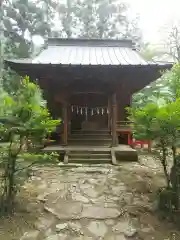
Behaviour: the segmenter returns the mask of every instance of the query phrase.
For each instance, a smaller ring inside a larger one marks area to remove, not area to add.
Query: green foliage
[[[170,97],[170,90],[166,81],[168,72],[164,75],[159,79],[157,81],[152,83],[148,86],[143,89],[137,93],[134,94],[132,100],[132,106],[135,108],[141,108],[145,106],[149,103],[158,103],[160,106],[165,104],[166,103],[166,99]]]
[[[8,1],[3,1],[3,20],[5,40],[6,45],[5,48],[5,53],[12,56],[12,55],[19,57],[29,57],[29,56],[33,49],[32,36],[39,35],[43,37],[47,36],[47,35],[50,30],[50,25],[51,21],[47,22],[46,18],[46,14],[44,6],[44,1],[37,3],[37,1],[21,0],[13,0],[12,2]]]
[[[21,79],[19,75],[17,73],[10,69],[5,69],[7,70],[4,70],[2,82],[3,86],[3,88],[7,93],[11,95],[15,95],[15,94],[17,91],[19,87],[20,83],[20,79]]]
[[[21,82],[20,87],[16,93],[13,97],[7,96],[4,100],[4,106],[6,110],[11,109],[11,114],[8,112],[4,112],[4,116],[7,116],[8,118],[13,120],[13,123],[19,125],[22,131],[24,130],[27,137],[37,141],[43,140],[49,133],[53,131],[55,127],[59,122],[59,120],[51,120],[50,114],[42,97],[41,89],[35,84],[29,81],[29,77],[25,77]]]
[[[69,0],[65,2],[58,4],[58,8],[59,17],[61,28],[58,32],[54,32],[54,36],[55,35],[66,37],[96,38],[100,39],[105,38],[132,38],[137,41],[141,38],[140,31],[138,27],[138,19],[130,19],[128,16],[128,5],[123,1],[118,1],[114,0],[110,1],[104,0],[91,0],[93,1],[85,0],[81,1],[77,0]]]
[[[27,0],[13,0],[11,1],[3,1],[3,9],[4,41],[5,46],[4,51],[6,57],[30,57],[34,50],[34,44],[32,40],[34,36],[40,36],[46,40],[52,32],[54,36],[69,37],[102,38],[132,38],[136,41],[139,41],[141,37],[140,29],[138,27],[138,18],[131,19],[128,14],[129,6],[123,1],[118,2],[115,0],[111,1],[103,0],[95,0],[91,1],[85,0],[81,1],[77,0],[69,0],[65,1],[47,0],[46,1],[38,0],[33,1]],[[57,16],[57,12],[60,20],[58,31],[54,30],[54,20]]]
[[[2,51],[0,51],[0,59],[21,58],[28,58],[34,55],[36,47],[33,41],[33,36],[40,36],[44,39],[47,39],[52,27],[52,20],[54,16],[53,12],[56,5],[54,5],[54,0],[46,0],[48,1],[37,0],[33,1],[29,0],[12,0],[10,1],[2,1],[2,6],[0,9],[0,47]],[[11,94],[15,93],[19,85],[19,76],[11,70],[3,70],[3,86],[6,91]],[[0,73],[3,67],[0,63]],[[3,26],[3,33],[1,30],[1,23]],[[48,6],[48,9],[45,7]]]
[[[35,163],[34,162],[35,162],[39,164],[44,164],[48,162],[51,163],[57,163],[59,162],[58,157],[59,159],[59,154],[55,152],[50,153],[46,154],[47,153],[42,154],[38,153],[33,156],[34,157],[33,162],[32,162],[32,153],[25,152],[23,153],[18,157],[24,161]]]
[[[174,23],[167,27],[166,28],[165,34],[163,34],[165,38],[165,51],[170,58],[172,58],[173,61],[176,62],[180,63],[180,23],[179,21],[175,21]]]
[[[161,59],[165,53],[165,52],[159,49],[155,46],[151,45],[148,41],[148,43],[145,43],[141,44],[141,47],[140,52],[144,59],[148,60],[146,61],[151,61]]]
[[[162,77],[165,81],[169,89],[168,93],[164,98],[164,105],[159,105],[155,103],[148,104],[141,108],[129,108],[128,110],[130,114],[130,120],[134,122],[134,135],[136,139],[146,139],[152,140],[156,143],[156,147],[159,151],[159,158],[162,164],[167,183],[167,189],[163,190],[160,194],[160,200],[161,208],[164,202],[164,208],[171,207],[173,209],[179,210],[180,205],[180,173],[179,171],[180,163],[177,149],[180,145],[180,65],[177,64],[168,72]],[[173,161],[173,166],[169,172],[167,168],[168,162],[168,153],[171,149]],[[162,200],[166,195],[167,199]]]
[[[180,97],[180,92],[179,88],[180,84],[180,80],[179,76],[180,72],[180,66],[179,64],[175,64],[172,69],[171,71],[167,71],[162,74],[161,78],[151,84],[143,89],[139,92],[135,94],[134,95],[132,104],[133,108],[141,108],[145,106],[150,103],[157,104],[160,106],[166,105],[164,104],[171,102]]]
[[[175,207],[177,204],[177,199],[176,194],[171,187],[167,188],[164,188],[160,189],[158,193],[159,203],[159,209],[169,215],[170,215],[175,211]]]
[[[180,99],[178,98],[175,102],[171,102],[163,106],[159,106],[156,104],[149,104],[144,107],[145,108],[139,109],[130,109],[130,112],[132,116],[132,120],[135,122],[134,129],[136,137],[137,138],[145,139],[144,138],[153,140],[162,138],[166,136],[166,140],[170,145],[172,139],[169,137],[172,135],[178,135],[178,131],[180,128]]]
[[[40,88],[34,83],[30,82],[29,77],[25,77],[24,79],[21,79],[19,88],[15,94],[11,96],[4,92],[0,97],[0,133],[1,139],[0,148],[1,162],[0,162],[3,179],[1,186],[1,210],[3,213],[8,213],[13,210],[16,192],[17,192],[16,183],[17,178],[20,171],[28,167],[25,160],[29,157],[32,161],[29,167],[38,162],[44,162],[48,159],[50,160],[55,159],[58,155],[45,155],[37,153],[37,147],[42,146],[47,135],[56,128],[60,121],[58,120],[53,120],[50,115],[45,103],[42,98],[42,94]]]

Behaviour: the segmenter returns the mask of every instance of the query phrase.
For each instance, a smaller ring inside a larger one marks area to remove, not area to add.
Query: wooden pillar
[[[108,128],[111,132],[111,102],[110,95],[108,95]]]
[[[63,144],[66,145],[67,145],[68,137],[68,105],[65,101],[63,104]]]
[[[117,118],[117,104],[116,93],[113,93],[112,98],[112,113],[111,111],[112,117],[112,146],[116,146],[117,144],[117,134],[116,130]]]

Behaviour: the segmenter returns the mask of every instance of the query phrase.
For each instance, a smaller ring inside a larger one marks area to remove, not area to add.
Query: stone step
[[[79,155],[87,155],[85,156],[93,155],[97,155],[102,156],[107,155],[105,156],[110,155],[111,155],[110,150],[105,150],[107,151],[102,150],[104,151],[100,150],[94,150],[96,151],[91,150],[89,151],[83,150],[71,150],[69,153],[69,154],[74,155],[78,154]]]
[[[77,153],[89,155],[90,154],[109,154],[111,149],[110,148],[98,147],[94,146],[90,146],[80,147],[78,145],[77,149],[76,147],[72,147],[69,151],[70,155],[72,153]]]
[[[108,163],[112,163],[112,162],[111,158],[94,159],[82,158],[69,158],[68,161],[70,163],[77,163],[81,164],[82,162],[82,164],[86,163],[89,164],[95,164]]]
[[[112,161],[111,152],[110,150],[103,150],[103,151],[100,149],[96,149],[94,150],[88,150],[90,151],[82,150],[73,150],[68,153],[68,162],[71,163],[78,163],[82,164],[86,163],[89,164],[93,164],[110,163],[111,165]]]
[[[98,142],[112,142],[112,139],[110,138],[98,138],[100,139],[96,138],[85,138],[81,137],[83,138],[76,138],[78,139],[74,138],[69,138],[68,140],[69,142],[73,141],[76,142],[74,141],[80,142],[84,142],[82,141],[89,142],[95,142],[93,141]]]
[[[67,140],[70,141],[75,141],[79,142],[77,141],[84,142],[82,141],[89,142],[95,142],[93,141],[98,142],[112,142],[112,138],[98,138],[94,137],[88,138],[90,137],[86,138],[87,137],[84,138],[83,136],[79,138],[73,138],[71,137]]]
[[[109,153],[83,153],[79,152],[75,153],[74,152],[70,152],[69,154],[69,158],[74,159],[78,158],[81,159],[85,158],[88,159],[111,159],[111,154]]]
[[[93,134],[102,135],[100,134],[104,135],[103,134],[107,135],[105,134],[110,134],[110,131],[107,129],[103,129],[105,130],[74,130],[73,129],[72,134]]]
[[[101,130],[81,130],[73,131],[73,133],[69,136],[68,140],[68,144],[73,145],[80,146],[78,145],[85,146],[98,146],[107,147],[111,146],[112,142],[112,138],[108,129],[103,129]]]
[[[84,140],[80,141],[74,140],[70,140],[72,141],[68,141],[68,145],[73,147],[74,146],[78,146],[76,147],[80,146],[84,146],[99,147],[111,147],[112,143],[112,141],[98,141],[94,140],[90,142],[91,141],[86,141]]]
[[[109,134],[89,134],[91,133],[87,134],[87,133],[85,134],[73,134],[69,135],[69,138],[72,139],[112,139],[112,136]]]

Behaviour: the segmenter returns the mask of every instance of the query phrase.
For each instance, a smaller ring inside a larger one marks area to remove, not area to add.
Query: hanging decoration
[[[99,108],[97,108],[97,109],[97,113],[99,116],[100,112]]]
[[[104,115],[104,108],[101,109],[101,114]]]
[[[71,111],[74,112],[76,112],[77,115],[85,115],[86,117],[88,116],[88,112],[89,112],[91,116],[98,115],[102,115],[109,114],[109,111],[107,107],[97,107],[93,108],[85,106],[76,106],[72,105],[71,107]]]

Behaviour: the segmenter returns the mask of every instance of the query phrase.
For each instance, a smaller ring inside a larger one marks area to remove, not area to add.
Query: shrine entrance
[[[109,114],[108,101],[108,97],[106,94],[100,93],[83,93],[78,92],[80,93],[74,93],[71,97],[71,110],[70,108],[71,116],[71,131],[76,130],[86,130],[90,131],[91,130],[95,130],[108,129],[108,118]]]

